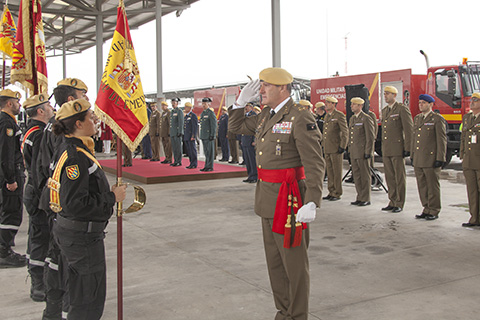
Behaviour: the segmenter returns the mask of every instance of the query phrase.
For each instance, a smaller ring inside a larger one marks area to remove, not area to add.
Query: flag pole
[[[123,203],[118,201],[117,206],[117,308],[118,320],[123,320],[123,220],[122,216],[123,212]],[[117,147],[117,186],[122,184],[122,141],[118,134],[116,143]]]
[[[6,74],[5,75],[6,68],[6,64],[5,55],[3,52],[3,62],[2,79],[2,91],[5,87],[5,80]]]

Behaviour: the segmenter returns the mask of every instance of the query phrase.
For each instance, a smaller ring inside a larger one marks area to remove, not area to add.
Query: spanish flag
[[[4,10],[2,15],[2,19],[0,27],[0,51],[2,52],[11,58],[13,55],[13,44],[15,39],[16,33],[16,28],[14,20],[9,10],[7,5],[5,5]]]
[[[45,39],[43,28],[41,5],[41,0],[21,0],[19,10],[18,27],[14,44],[12,60],[11,83],[19,82],[26,89],[31,90],[31,95],[35,95],[47,91],[48,87],[48,83],[46,62]]]
[[[136,59],[127,19],[123,0],[120,1],[117,11],[117,23],[106,65],[101,81],[100,87],[95,104],[96,105],[95,112],[120,138],[131,151],[134,151],[143,138],[148,133],[149,127],[147,113],[147,107],[140,77],[139,68]]]

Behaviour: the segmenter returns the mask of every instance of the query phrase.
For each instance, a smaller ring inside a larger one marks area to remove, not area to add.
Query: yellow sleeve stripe
[[[50,189],[50,206],[51,210],[58,213],[62,210],[60,203],[59,194],[60,186],[60,182],[59,182],[62,169],[65,163],[68,158],[68,154],[67,151],[64,151],[56,165],[54,172],[51,178],[48,179],[47,185]]]

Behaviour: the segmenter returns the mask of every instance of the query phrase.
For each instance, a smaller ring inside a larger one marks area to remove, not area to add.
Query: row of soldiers
[[[387,106],[382,109],[381,133],[382,155],[388,191],[389,203],[381,210],[396,213],[402,211],[405,203],[406,179],[405,158],[410,157],[416,178],[420,200],[424,210],[419,214],[415,215],[416,219],[434,220],[438,218],[441,206],[439,174],[446,160],[447,140],[446,133],[447,123],[441,115],[433,111],[435,99],[426,93],[419,96],[419,107],[420,113],[413,118],[407,106],[396,101],[397,89],[387,85],[384,89],[384,96]],[[315,106],[317,124],[323,133],[322,147],[326,164],[326,174],[328,178],[328,194],[322,199],[332,201],[340,200],[343,192],[342,185],[343,154],[348,149],[347,156],[350,162],[358,198],[350,204],[360,206],[370,205],[370,189],[372,175],[374,146],[377,135],[378,126],[375,114],[369,110],[364,112],[363,108],[365,101],[358,97],[350,99],[353,114],[348,123],[345,114],[336,108],[338,101],[335,97],[327,97],[325,102],[318,102]],[[471,218],[464,226],[475,226],[480,224],[478,205],[478,188],[475,190],[475,173],[480,167],[479,161],[472,149],[478,146],[476,135],[479,130],[478,118],[471,116],[478,113],[480,94],[474,93],[471,102],[471,112],[465,115],[462,126],[462,139],[460,157],[464,159],[463,164],[467,185]],[[307,100],[305,105],[311,105]]]
[[[24,135],[17,124],[16,117],[20,111],[20,93],[7,89],[0,91],[0,152],[2,192],[0,218],[0,268],[28,266],[28,271],[31,278],[30,298],[36,302],[47,301],[42,320],[58,320],[66,317],[69,307],[69,300],[66,292],[65,279],[66,268],[58,246],[53,239],[52,230],[56,214],[50,209],[50,190],[47,185],[52,169],[53,154],[58,148],[64,137],[52,134],[52,125],[55,121],[54,111],[49,101],[49,96],[45,93],[32,96],[25,100],[23,106],[28,117],[28,123]],[[54,92],[56,103],[60,105],[78,99],[89,99],[86,95],[88,89],[84,82],[78,79],[68,78],[58,82]],[[11,248],[15,246],[15,237],[22,222],[24,204],[29,217],[27,255],[18,254]],[[25,168],[27,172],[27,181],[24,189],[25,177]]]

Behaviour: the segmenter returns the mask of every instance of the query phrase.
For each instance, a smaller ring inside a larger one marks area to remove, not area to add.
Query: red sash
[[[272,229],[273,232],[289,236],[291,231],[290,218],[292,207],[293,209],[293,214],[297,214],[298,210],[302,205],[301,197],[298,184],[298,180],[305,179],[304,166],[299,166],[301,167],[273,170],[257,168],[259,180],[271,183],[282,183],[278,193]],[[306,223],[302,223],[302,228],[298,228],[301,234],[301,230],[307,227]],[[284,247],[290,247],[286,244],[291,239],[285,239]],[[298,231],[296,235],[297,238]]]

